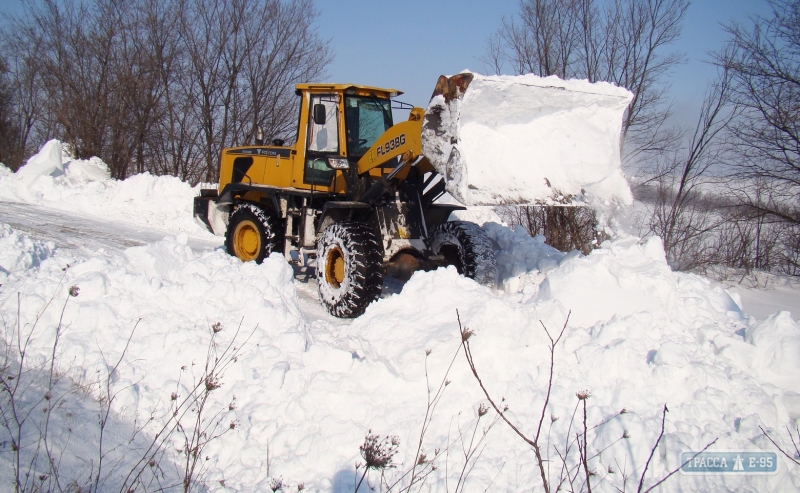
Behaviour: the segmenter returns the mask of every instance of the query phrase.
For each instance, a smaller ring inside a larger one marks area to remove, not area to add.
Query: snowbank
[[[593,84],[583,80],[562,80],[555,76],[543,78],[531,74],[520,76],[485,76],[474,74],[462,99],[444,95],[435,96],[428,106],[423,127],[423,151],[434,166],[446,179],[448,192],[465,205],[484,205],[563,202],[568,199],[598,204],[613,200],[628,204],[632,202],[632,195],[620,167],[620,135],[622,116],[633,95],[628,90],[603,82]]]
[[[55,249],[54,243],[33,240],[14,231],[7,224],[0,224],[0,286],[4,283],[9,275],[20,273],[38,266],[44,260],[52,255]]]
[[[42,246],[3,228],[11,258],[39,258],[22,264],[0,291],[0,312],[6,323],[15,321],[19,291],[23,324],[32,322],[55,291],[55,306],[62,307],[68,286],[78,286],[81,293],[67,304],[60,344],[62,369],[80,381],[119,358],[135,325],[136,329],[112,389],[120,393],[114,409],[123,421],[143,420],[166,405],[185,367],[194,370],[204,363],[212,323],[222,323],[222,342],[230,340],[239,324],[250,338],[208,405],[210,409],[223,409],[223,422],[236,421],[236,430],[208,445],[205,480],[239,490],[266,491],[271,475],[293,486],[303,482],[308,491],[352,491],[358,448],[367,430],[401,438],[396,477],[411,466],[425,413],[428,387],[434,392],[446,375],[449,381],[423,442],[424,452],[445,451],[427,482],[432,491],[444,491],[456,481],[463,462],[461,435],[488,428],[484,449],[469,476],[467,490],[538,491],[539,475],[532,451],[500,423],[489,429],[494,413],[478,418],[477,409],[486,402],[459,349],[457,310],[462,324],[476,332],[470,341],[476,365],[490,392],[509,406],[508,416],[529,433],[538,421],[550,370],[546,328],[555,338],[571,310],[570,321],[556,351],[554,389],[545,425],[550,446],[567,443],[578,391],[589,390],[588,424],[609,421],[590,432],[590,448],[604,451],[590,463],[595,470],[640,471],[660,430],[662,406],[668,405],[665,434],[647,477],[655,480],[679,465],[680,452],[698,450],[716,438],[715,450],[775,451],[758,426],[780,435],[783,427],[800,417],[797,357],[800,327],[786,312],[760,323],[746,319],[726,291],[698,276],[670,272],[657,239],[642,243],[631,237],[608,243],[590,255],[565,255],[518,231],[488,222],[484,227],[497,244],[505,291],[495,292],[458,275],[454,268],[416,273],[400,292],[370,305],[364,315],[351,322],[329,319],[308,320],[299,308],[291,268],[276,254],[259,265],[241,263],[218,250],[199,254],[187,247],[185,234],[128,251],[114,258],[70,258],[40,254]],[[779,471],[773,476],[673,476],[662,491],[793,490],[800,487],[800,472],[779,454]],[[44,359],[50,352],[59,310],[47,309],[39,323],[45,330],[33,340],[30,352]],[[596,490],[622,488],[622,475],[601,473]],[[635,472],[627,487],[633,490],[639,482]]]
[[[66,152],[58,140],[50,140],[43,148],[15,173],[0,165],[0,200],[38,204],[57,209],[140,225],[175,233],[181,231],[200,236],[211,235],[193,220],[193,197],[198,194],[198,187],[192,187],[173,176],[155,176],[145,173],[132,176],[122,181],[111,179],[107,165],[97,157],[86,160],[75,159]]]

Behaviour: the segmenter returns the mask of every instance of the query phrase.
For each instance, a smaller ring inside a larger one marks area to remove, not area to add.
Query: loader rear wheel
[[[332,315],[342,318],[352,318],[361,315],[369,304],[379,297],[383,281],[382,266],[382,247],[372,229],[363,224],[351,222],[330,224],[323,232],[317,244],[317,274],[319,298]]]
[[[434,254],[444,257],[449,265],[455,266],[459,273],[481,284],[493,287],[496,285],[496,260],[492,242],[484,230],[473,223],[464,221],[452,221],[441,224],[434,230],[431,248]]]
[[[244,203],[239,205],[230,217],[229,223],[226,232],[226,249],[229,254],[238,258],[243,261],[254,261],[260,264],[275,248],[275,237],[274,228],[269,213],[257,205],[250,203]]]

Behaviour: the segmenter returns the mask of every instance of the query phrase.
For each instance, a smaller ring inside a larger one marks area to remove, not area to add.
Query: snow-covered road
[[[61,249],[83,255],[110,252],[120,254],[129,247],[144,245],[162,240],[166,236],[174,236],[175,232],[171,230],[157,229],[122,221],[118,218],[114,219],[102,219],[97,216],[56,209],[37,204],[5,201],[0,200],[0,223],[8,224],[17,231],[25,233],[32,237],[45,241],[52,241]],[[205,235],[189,235],[188,244],[194,251],[203,252],[222,246],[223,238]]]

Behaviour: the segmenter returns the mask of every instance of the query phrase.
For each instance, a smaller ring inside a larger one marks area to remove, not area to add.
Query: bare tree
[[[289,138],[296,126],[294,84],[320,78],[331,57],[330,48],[312,30],[317,16],[311,0],[128,0],[61,1],[45,0],[26,4],[24,14],[2,29],[3,46],[8,48],[13,122],[20,132],[14,134],[13,147],[20,157],[47,138],[58,137],[67,142],[81,159],[96,155],[108,163],[113,177],[121,179],[135,173],[173,174],[190,181],[216,181],[221,148],[246,142],[256,124],[265,124],[269,137]],[[13,133],[4,132],[4,147]]]
[[[249,112],[237,121],[242,125],[238,133],[240,140],[257,126],[262,123],[266,137],[290,140],[296,137],[296,119],[299,101],[293,93],[284,89],[300,82],[316,80],[324,76],[324,69],[332,59],[330,50],[315,37],[310,35],[316,15],[311,0],[301,0],[289,3],[272,2],[258,11],[247,25],[245,35],[251,48],[246,51],[243,70],[247,89],[244,96]]]
[[[504,19],[501,27],[489,41],[487,63],[491,69],[500,72],[506,63],[516,74],[533,73],[542,76],[557,75],[563,78],[584,78],[593,82],[608,81],[629,89],[635,94],[624,118],[622,132],[624,157],[629,164],[676,147],[680,134],[665,127],[669,115],[664,78],[683,57],[666,51],[667,46],[680,36],[682,22],[689,4],[688,0],[618,0],[602,3],[595,0],[521,0],[519,14],[511,19]]]
[[[720,137],[729,124],[739,113],[738,107],[729,105],[730,79],[727,71],[723,70],[718,81],[711,86],[702,105],[697,123],[685,153],[677,153],[664,173],[660,173],[657,182],[657,196],[649,225],[651,233],[661,237],[670,263],[679,270],[692,269],[716,261],[716,256],[710,238],[721,223],[721,217],[710,212],[711,207],[704,201],[702,195],[697,189],[707,175],[710,168],[721,161],[725,148]]]
[[[737,199],[757,213],[765,214],[778,221],[800,226],[800,202],[797,195],[800,190],[800,0],[771,0],[772,17],[753,17],[748,25],[732,24],[727,27],[730,39],[727,49],[716,56],[716,63],[730,72],[732,81],[731,98],[743,108],[743,113],[730,128],[730,137],[737,151],[735,158],[728,162],[732,177],[739,182],[731,187]],[[766,190],[755,186],[756,181],[766,184]]]
[[[15,145],[19,138],[19,129],[15,126],[15,122],[12,116],[13,106],[12,90],[7,75],[8,69],[5,61],[0,57],[0,163],[7,163],[15,169],[19,166],[16,160]]]

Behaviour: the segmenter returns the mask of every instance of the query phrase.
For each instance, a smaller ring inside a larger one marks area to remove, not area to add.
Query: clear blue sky
[[[427,103],[438,75],[456,73],[467,68],[480,72],[485,71],[481,60],[489,37],[500,26],[502,18],[514,15],[519,10],[519,0],[478,1],[474,0],[442,0],[438,1],[408,0],[403,2],[341,0],[318,0],[320,35],[330,40],[336,56],[329,69],[329,80],[333,82],[348,82],[395,88],[406,92],[398,99],[420,106]],[[708,52],[721,48],[726,37],[721,24],[736,21],[744,22],[754,14],[768,15],[771,11],[766,0],[694,0],[690,6],[685,19],[682,38],[674,46],[674,50],[685,54],[687,62],[675,70],[669,80],[677,123],[694,123],[707,83],[715,77],[716,69],[705,62],[709,59]]]

